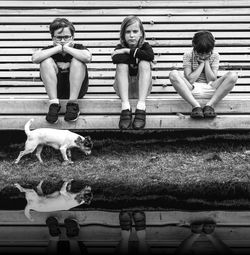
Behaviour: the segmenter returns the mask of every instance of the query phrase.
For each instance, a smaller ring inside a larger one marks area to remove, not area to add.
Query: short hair
[[[54,36],[54,32],[59,29],[61,29],[62,32],[64,28],[67,27],[69,28],[72,36],[74,36],[75,30],[73,23],[68,20],[65,18],[57,18],[53,20],[50,25],[49,28],[51,36],[52,37]]]
[[[136,16],[130,15],[132,16],[127,16],[123,21],[121,25],[120,32],[120,41],[122,45],[123,46],[127,46],[127,44],[125,40],[125,34],[126,28],[136,22],[138,22],[140,30],[142,34],[142,38],[139,40],[138,47],[141,47],[144,42],[145,38],[145,31],[141,20]]]
[[[199,31],[193,35],[192,44],[195,51],[199,53],[208,53],[212,51],[215,45],[215,39],[211,32],[206,30],[202,30],[204,31]]]

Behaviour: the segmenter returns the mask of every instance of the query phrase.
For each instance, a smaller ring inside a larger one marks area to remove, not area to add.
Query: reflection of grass
[[[93,139],[95,144],[92,155],[87,157],[75,148],[72,153],[75,165],[62,166],[60,152],[48,147],[45,148],[42,154],[45,164],[41,166],[34,155],[25,156],[17,166],[12,163],[22,148],[24,144],[6,146],[1,150],[7,154],[0,162],[0,183],[1,188],[16,183],[35,185],[42,179],[58,182],[64,179],[71,179],[80,180],[85,184],[91,185],[95,195],[96,201],[113,201],[123,199],[123,201],[132,199],[141,200],[165,200],[173,205],[175,200],[188,200],[193,204],[202,199],[210,203],[216,201],[228,200],[227,204],[231,204],[230,199],[248,199],[250,192],[249,180],[250,156],[243,152],[248,148],[248,137],[229,135],[212,135],[204,137],[174,139],[170,137],[165,138],[155,137],[150,137],[146,139],[129,139],[125,140],[106,138]],[[237,201],[242,205],[247,203]]]

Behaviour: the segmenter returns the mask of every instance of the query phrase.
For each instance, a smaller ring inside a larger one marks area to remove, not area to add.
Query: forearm
[[[57,45],[57,46],[44,50],[39,50],[35,52],[32,56],[32,62],[37,63],[37,64],[42,62],[44,60],[62,51],[62,47],[61,45]]]
[[[205,74],[207,81],[208,82],[216,80],[217,77],[211,68],[211,67],[208,61],[206,61],[205,64]]]
[[[187,75],[186,76],[187,80],[192,84],[197,80],[202,72],[204,67],[204,63],[200,63],[200,64],[196,70]]]
[[[72,47],[68,46],[63,46],[63,52],[65,52],[69,54],[73,57],[77,59],[82,62],[87,63],[91,62],[92,56],[92,54],[87,50],[82,50],[76,49]]]

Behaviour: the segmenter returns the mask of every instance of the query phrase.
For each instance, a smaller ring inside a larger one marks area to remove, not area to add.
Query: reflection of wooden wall
[[[29,221],[24,215],[23,211],[0,211],[0,252],[9,251],[45,253],[50,235],[44,221],[50,215],[56,216],[62,226],[62,240],[66,240],[65,230],[63,226],[64,219],[68,217],[73,217],[77,218],[81,226],[79,240],[84,242],[88,249],[89,253],[97,252],[106,253],[114,252],[117,245],[120,239],[119,212],[97,211],[67,211],[51,213],[39,213],[32,211],[31,213],[34,218],[33,222]],[[250,212],[236,212],[214,211],[207,212],[203,211],[199,212],[169,211],[145,211],[146,215],[147,231],[147,240],[152,252],[156,254],[166,252],[170,254],[174,252],[176,248],[184,239],[190,235],[189,224],[196,220],[204,220],[208,219],[216,221],[217,226],[214,233],[237,254],[245,254],[250,252]],[[201,236],[194,245],[194,250],[199,251],[213,251],[214,249],[205,236]],[[136,247],[136,236],[133,229],[131,240],[131,246]]]
[[[48,108],[48,99],[42,82],[39,77],[39,65],[32,63],[31,56],[35,49],[51,44],[51,40],[48,28],[51,21],[57,17],[66,17],[74,23],[77,30],[74,41],[85,44],[93,54],[92,62],[88,64],[90,86],[85,99],[80,101],[81,116],[77,123],[71,124],[59,121],[57,127],[61,128],[82,129],[117,129],[120,111],[120,101],[116,95],[112,85],[114,81],[115,71],[115,66],[111,61],[111,53],[119,40],[119,31],[122,20],[128,15],[138,15],[144,23],[147,39],[154,49],[156,61],[153,65],[153,89],[147,103],[147,123],[146,128],[174,128],[249,129],[250,100],[250,57],[249,53],[250,37],[249,29],[250,15],[250,0],[218,0],[146,1],[89,1],[85,0],[71,1],[10,1],[0,1],[0,106],[2,114],[0,118],[0,129],[23,129],[24,123],[33,116],[37,118],[34,127],[47,126],[44,118]],[[221,59],[219,76],[231,70],[238,72],[239,78],[237,83],[230,96],[224,99],[217,107],[217,111],[220,117],[212,121],[203,121],[198,123],[187,118],[180,118],[175,114],[179,112],[186,114],[190,112],[191,107],[177,95],[169,80],[169,72],[174,68],[182,72],[182,56],[184,52],[191,49],[191,42],[194,32],[207,28],[213,33],[216,39],[216,47]],[[63,102],[61,112],[65,112],[65,102]],[[133,109],[137,103],[133,101],[132,105]]]

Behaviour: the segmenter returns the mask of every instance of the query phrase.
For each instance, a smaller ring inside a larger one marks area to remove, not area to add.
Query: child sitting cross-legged
[[[184,77],[176,70],[171,71],[169,77],[173,86],[176,90],[192,107],[191,117],[195,119],[210,118],[216,117],[216,113],[214,109],[217,103],[223,99],[233,88],[238,78],[236,72],[228,72],[219,78],[217,78],[217,74],[219,67],[219,54],[214,51],[215,40],[211,32],[207,31],[199,31],[193,36],[192,43],[193,48],[192,51],[184,53],[183,58]],[[197,99],[209,99],[203,109]]]

